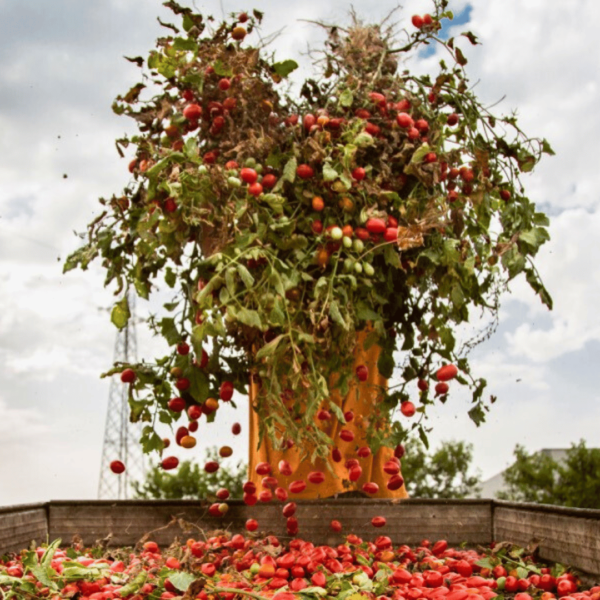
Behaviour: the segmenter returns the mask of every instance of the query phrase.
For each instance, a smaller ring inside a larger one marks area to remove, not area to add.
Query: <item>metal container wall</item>
[[[509,541],[522,545],[535,541],[539,546],[539,555],[542,559],[569,564],[596,579],[600,578],[600,510],[572,509],[550,506],[481,500],[429,500],[326,499],[322,500],[298,500],[296,516],[300,524],[300,536],[317,544],[338,544],[348,532],[369,540],[381,534],[389,535],[395,544],[418,544],[424,537],[431,540],[446,539],[452,546],[463,543],[484,545],[494,541]],[[111,534],[111,546],[133,546],[146,536],[164,546],[171,544],[176,537],[183,542],[189,537],[202,538],[205,533],[216,530],[243,532],[246,520],[253,517],[259,521],[259,531],[286,539],[285,520],[282,516],[280,502],[247,507],[240,499],[229,502],[229,511],[222,519],[208,516],[208,503],[199,501],[130,501],[54,501],[44,504],[0,508],[0,554],[29,547],[31,539],[39,543],[60,538],[69,546],[74,536],[79,536],[87,546]],[[384,516],[388,522],[384,529],[375,529],[369,522],[374,515]],[[329,526],[331,519],[338,519],[344,527],[340,534],[333,533]]]
[[[28,547],[33,539],[38,543],[46,542],[48,535],[48,517],[46,504],[33,504],[16,506],[0,507],[0,555],[6,552],[17,552]]]

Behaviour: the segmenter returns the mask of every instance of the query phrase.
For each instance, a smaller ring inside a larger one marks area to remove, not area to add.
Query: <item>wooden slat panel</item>
[[[416,544],[426,537],[433,540],[444,538],[452,545],[464,542],[485,544],[492,540],[491,502],[429,502],[407,501],[399,503],[385,500],[340,499],[331,500],[298,501],[297,517],[300,524],[300,536],[317,544],[342,542],[344,535],[351,532],[368,540],[385,533],[397,543]],[[249,507],[238,501],[231,501],[228,514],[220,520],[206,515],[206,506],[196,503],[140,502],[130,501],[115,503],[52,503],[50,507],[50,537],[70,540],[74,534],[80,535],[86,543],[91,543],[112,532],[114,545],[133,545],[146,533],[163,527],[176,516],[207,532],[222,527],[234,532],[243,531],[247,518],[256,518],[262,531],[286,537],[285,519],[281,516],[281,504],[277,503]],[[182,538],[199,536],[199,531],[184,532],[179,526],[155,532],[151,537],[161,544],[169,544],[176,535]],[[374,529],[370,521],[376,514],[387,518],[386,528]],[[339,535],[328,530],[331,519],[339,519],[345,528]]]
[[[494,538],[498,541],[507,540],[524,546],[533,540],[539,541],[539,555],[544,559],[568,564],[588,573],[600,575],[600,519],[587,517],[595,515],[573,516],[578,513],[564,514],[556,512],[519,508],[497,506],[494,511]]]
[[[47,515],[45,506],[31,507],[10,507],[0,512],[0,554],[8,552],[17,552],[29,546],[33,539],[38,543],[46,542],[47,536]]]

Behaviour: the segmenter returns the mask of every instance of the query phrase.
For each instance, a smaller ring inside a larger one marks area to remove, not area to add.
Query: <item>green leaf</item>
[[[519,241],[522,242],[529,247],[532,253],[536,253],[541,245],[550,239],[548,231],[542,227],[536,227],[526,231],[522,231],[519,235]]]
[[[128,303],[128,299],[126,295],[119,301],[115,304],[111,312],[111,320],[114,325],[120,330],[125,328],[131,315]]]
[[[184,51],[196,52],[198,49],[198,45],[196,41],[190,38],[186,38],[176,37],[173,43],[172,47],[177,50]]]
[[[283,170],[282,180],[292,183],[294,182],[296,175],[297,165],[297,161],[295,157],[291,157],[287,162]]]
[[[165,282],[171,289],[175,286],[177,278],[176,274],[171,267],[166,267],[164,276]]]
[[[143,568],[136,576],[134,579],[122,587],[120,589],[118,593],[122,598],[136,594],[143,586],[146,582],[148,574]],[[174,575],[170,575],[169,579],[176,588],[177,584],[173,581],[177,575],[189,575],[183,572],[179,572]]]
[[[431,151],[431,147],[425,143],[418,148],[413,154],[411,158],[410,164],[418,164],[422,162],[427,154]]]
[[[190,573],[182,571],[178,571],[168,575],[169,580],[175,588],[177,588],[179,591],[186,592],[189,587],[192,583],[198,579],[198,577]]]
[[[283,206],[285,202],[285,198],[277,194],[272,193],[268,194],[262,194],[260,199],[268,204],[273,211],[278,214],[283,214],[284,211]]]
[[[469,31],[465,32],[464,31],[461,35],[465,37],[469,40],[472,45],[476,45],[479,43],[476,35]]]
[[[451,298],[452,302],[456,308],[462,307],[465,303],[465,298],[464,293],[460,285],[456,284],[458,285],[453,286],[451,293]]]
[[[240,276],[246,287],[250,289],[254,286],[255,282],[254,278],[246,267],[238,262],[237,269]]]
[[[47,548],[41,558],[40,562],[41,568],[48,569],[51,565],[54,555],[56,551],[59,547],[62,541],[61,539],[57,539],[52,542]]]
[[[329,315],[335,323],[339,324],[346,330],[348,330],[348,326],[343,317],[340,311],[339,305],[337,301],[332,301],[329,308]]]
[[[518,250],[516,245],[509,250],[502,256],[502,264],[507,270],[509,274],[509,278],[511,279],[521,272],[525,267],[525,258]]]
[[[394,370],[395,364],[392,351],[383,350],[380,354],[378,359],[377,368],[380,374],[387,379],[391,378]]]
[[[190,137],[192,138],[187,139],[184,146],[184,152],[187,157],[192,160],[195,160],[199,158],[199,153],[198,142],[196,138]]]
[[[370,321],[376,321],[381,319],[381,316],[376,312],[371,309],[363,302],[358,302],[356,306],[356,314],[359,320]]]
[[[455,48],[455,51],[456,61],[459,65],[464,66],[466,65],[468,61],[467,60],[460,48]]]
[[[396,246],[390,244],[385,246],[384,251],[384,257],[386,264],[387,264],[395,268],[401,268],[401,261]]]
[[[284,78],[288,76],[292,72],[297,69],[299,65],[293,60],[287,60],[272,64],[273,69],[280,77]]]
[[[302,590],[301,591],[301,595],[309,595],[326,596],[327,594],[327,590],[321,587],[317,586],[310,586],[312,587],[307,587]]]
[[[285,336],[283,334],[278,336],[263,346],[256,354],[256,359],[264,358],[272,355],[275,351],[280,342]]]
[[[329,162],[325,162],[323,166],[323,177],[324,181],[333,181],[339,177],[338,172],[333,168]]]
[[[207,375],[203,371],[196,367],[192,367],[186,374],[187,374],[190,384],[189,392],[197,403],[203,403],[208,398],[209,390],[209,383]]]
[[[361,132],[354,138],[353,143],[356,147],[361,148],[368,147],[374,145],[375,141],[372,135],[366,132]]]
[[[549,155],[555,155],[555,153],[548,141],[544,138],[542,141],[542,152],[543,152]]]
[[[340,105],[347,108],[352,106],[354,99],[352,91],[347,88],[339,95],[339,101]]]
[[[143,431],[142,436],[140,440],[144,453],[149,453],[154,451],[161,450],[165,447],[161,437],[154,430],[151,426],[146,426]]]
[[[35,578],[44,585],[52,589],[58,589],[56,585],[52,580],[49,571],[55,573],[52,569],[48,570],[43,568],[40,566],[35,566],[30,569]]]
[[[220,60],[218,60],[213,64],[214,72],[221,77],[232,77],[233,73],[232,69],[226,65]]]
[[[479,427],[485,420],[485,412],[480,402],[478,402],[473,408],[468,411],[468,414],[471,420]]]
[[[262,328],[262,324],[259,313],[255,310],[248,309],[244,307],[238,310],[236,315],[236,319],[242,323],[251,327],[254,327],[259,329]]]
[[[269,314],[268,318],[270,323],[276,326],[282,326],[285,324],[286,320],[285,314],[283,310],[281,305],[281,301],[276,301],[274,305]]]
[[[486,557],[474,563],[478,566],[488,569],[492,569],[497,565],[493,563],[489,557]]]
[[[178,344],[181,340],[181,335],[175,324],[174,318],[165,317],[160,321],[161,334],[165,339],[170,346]]]

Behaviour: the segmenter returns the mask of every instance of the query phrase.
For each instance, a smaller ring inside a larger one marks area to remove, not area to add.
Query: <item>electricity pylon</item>
[[[115,375],[111,379],[102,455],[98,494],[99,499],[127,499],[131,494],[130,483],[136,480],[142,482],[145,476],[145,467],[142,450],[138,440],[141,434],[140,425],[131,423],[129,419],[130,409],[128,402],[128,385],[121,382],[119,377]],[[137,357],[137,346],[134,311],[135,307],[135,294],[130,294],[128,300],[131,315],[126,326],[117,333],[114,352],[114,362],[127,362],[134,363]],[[124,473],[117,475],[110,470],[110,463],[114,460],[121,460],[127,468]]]

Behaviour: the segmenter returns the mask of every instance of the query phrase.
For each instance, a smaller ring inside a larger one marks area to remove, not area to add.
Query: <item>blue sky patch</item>
[[[463,25],[469,23],[471,18],[472,7],[469,3],[462,11],[454,13],[454,20],[444,19],[441,21],[442,27],[438,34],[439,39],[448,40],[450,36],[450,28],[459,25]],[[427,58],[435,53],[436,44],[431,44],[423,48],[419,53],[419,58]]]

